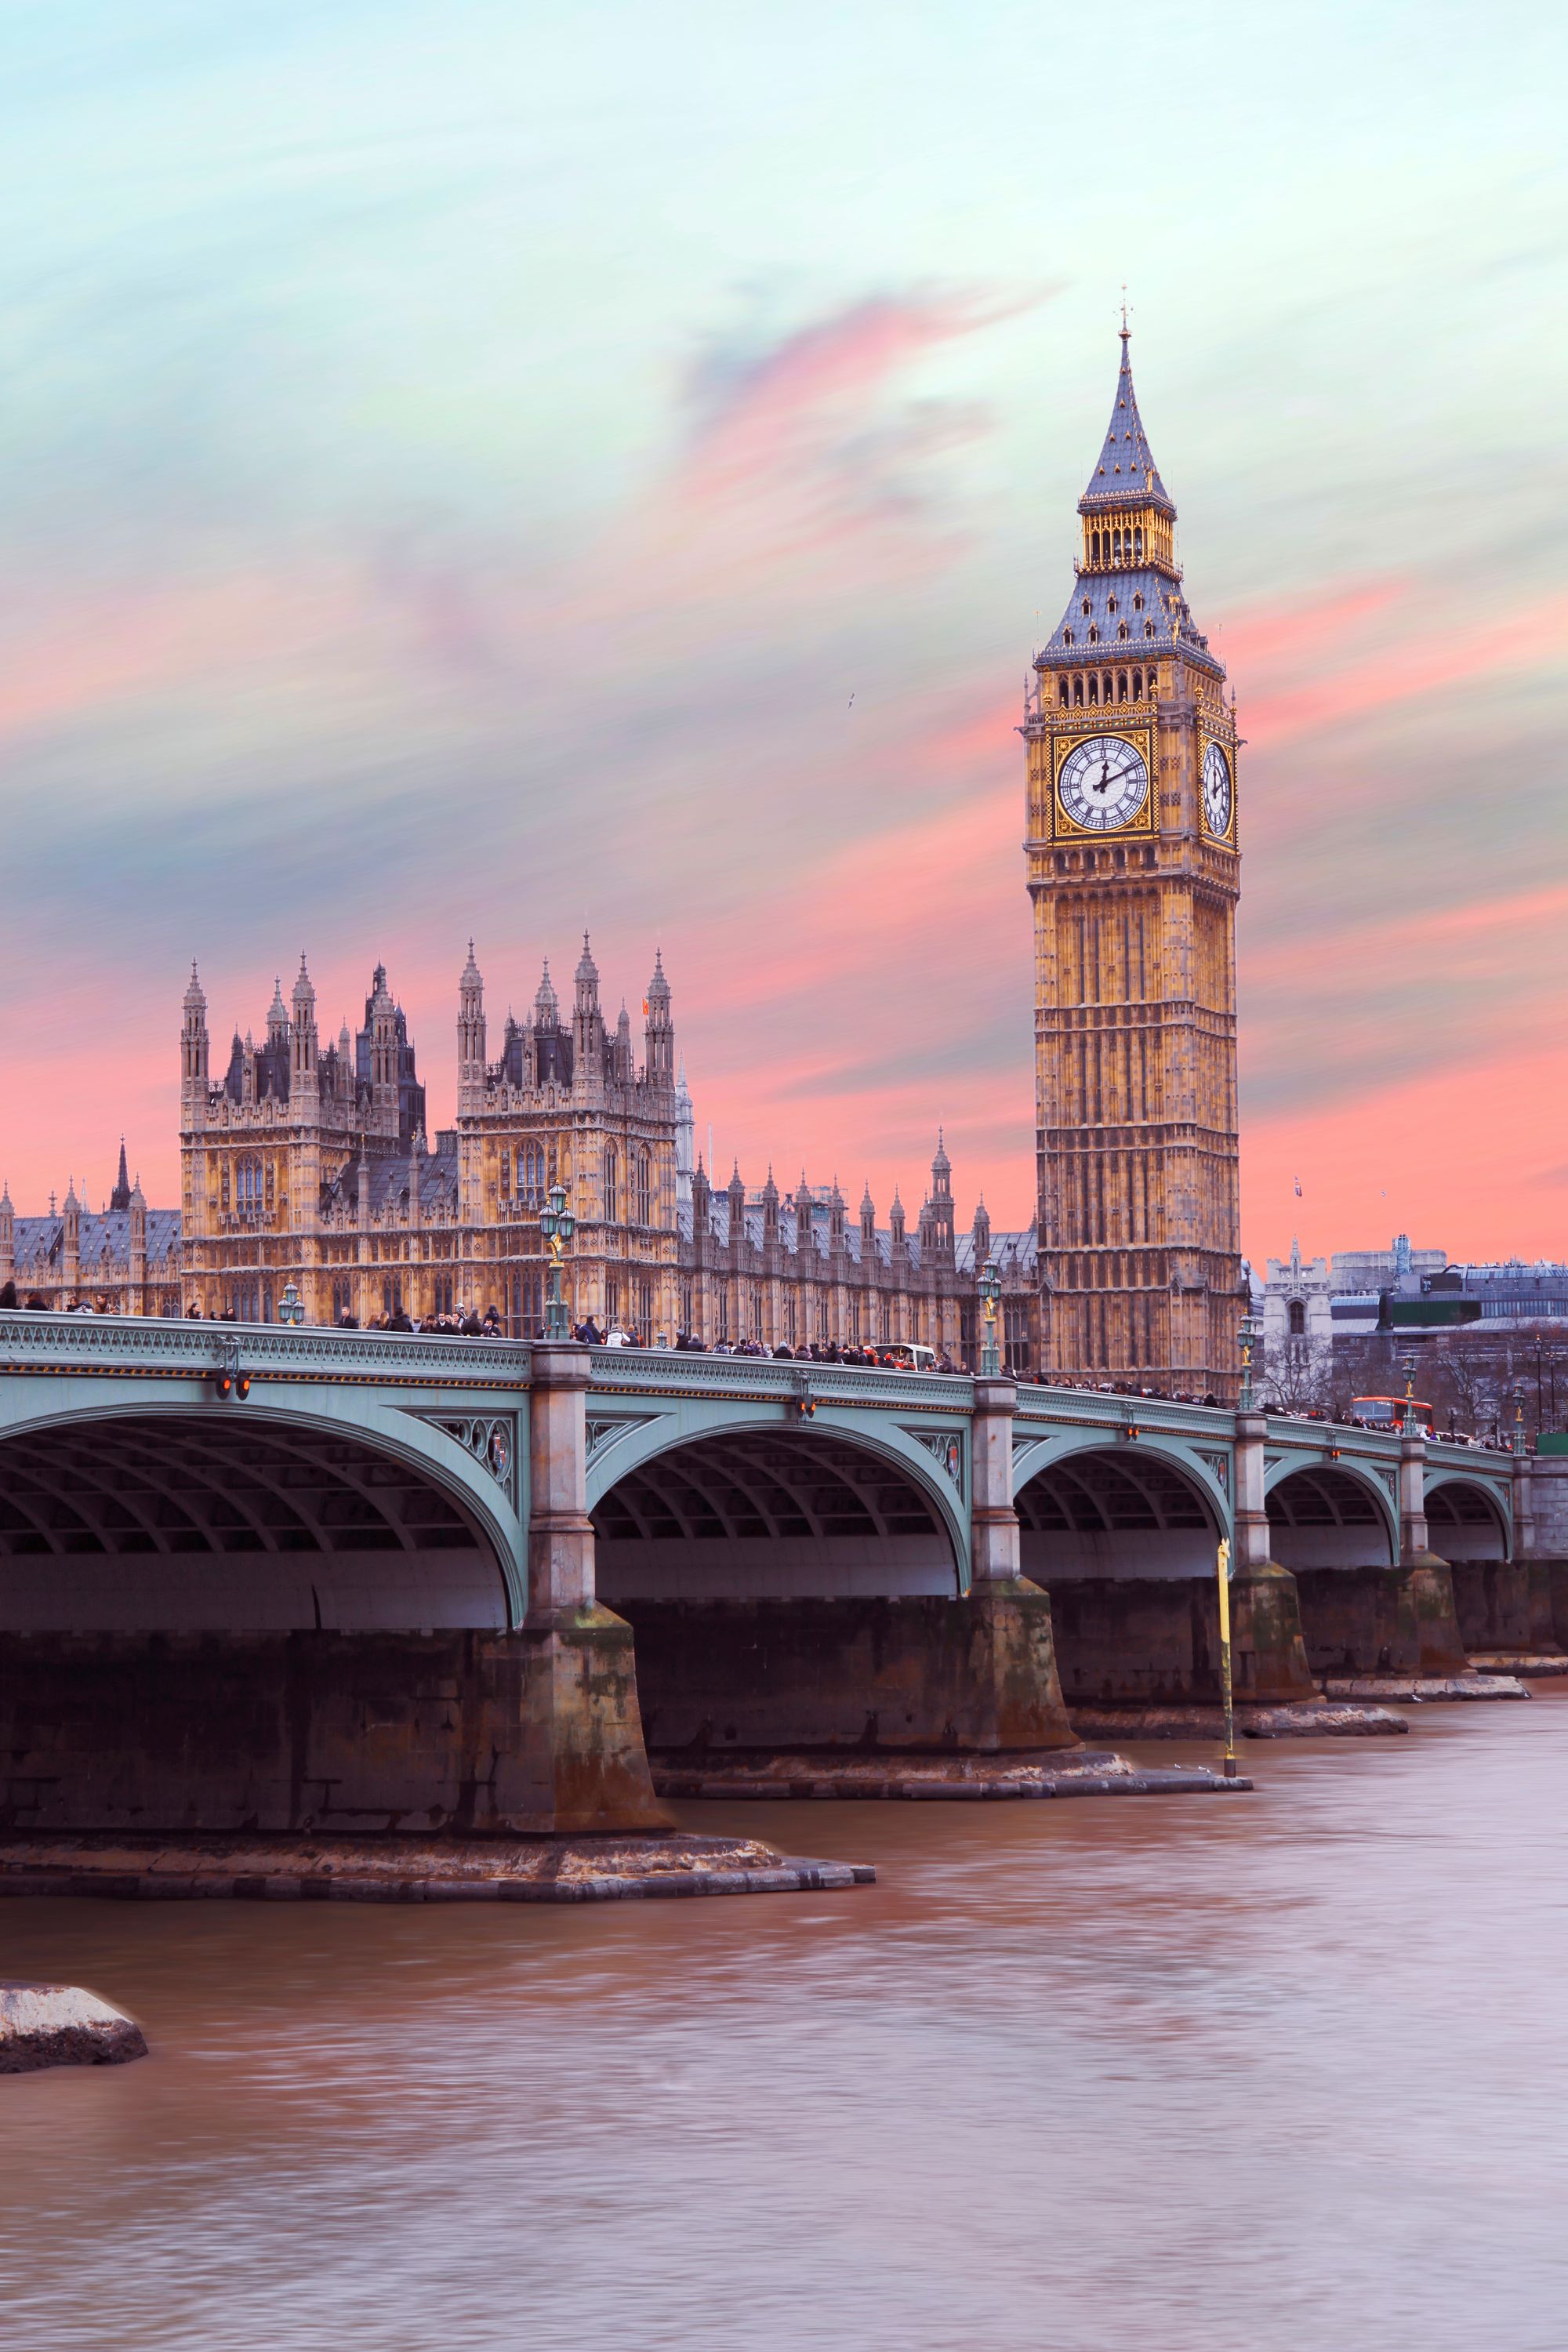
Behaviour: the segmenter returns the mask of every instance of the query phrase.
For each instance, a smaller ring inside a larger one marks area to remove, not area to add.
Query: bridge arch
[[[1027,1457],[1015,1499],[1020,1522],[1021,1567],[1025,1576],[1047,1586],[1066,1579],[1184,1579],[1214,1574],[1216,1542],[1228,1528],[1229,1515],[1213,1473],[1162,1446],[1142,1442],[1118,1444],[1089,1439],[1052,1454],[1043,1464]]]
[[[520,1622],[525,1606],[515,1534],[500,1485],[444,1430],[354,1393],[351,1409],[279,1403],[255,1395],[246,1403],[137,1399],[66,1404],[0,1430],[0,1631],[14,1633],[240,1633],[503,1628]]]
[[[1436,1555],[1453,1563],[1508,1561],[1512,1554],[1510,1516],[1492,1487],[1457,1471],[1438,1471],[1426,1475],[1425,1497],[1430,1548]]]
[[[1291,1570],[1394,1566],[1399,1556],[1399,1530],[1388,1488],[1374,1474],[1348,1462],[1300,1462],[1289,1459],[1275,1466],[1265,1481],[1270,1558]]]
[[[596,1587],[605,1606],[652,1601],[858,1600],[960,1594],[966,1581],[967,1544],[952,1484],[944,1495],[933,1457],[886,1433],[820,1421],[803,1426],[753,1416],[683,1428],[672,1414],[617,1440],[590,1473],[589,1502],[595,1530]]]

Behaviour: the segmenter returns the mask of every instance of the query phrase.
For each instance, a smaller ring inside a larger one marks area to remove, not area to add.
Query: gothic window
[[[1117,634],[1119,640],[1124,641],[1128,638],[1129,633],[1127,624],[1123,621],[1119,623]]]
[[[681,1330],[689,1333],[692,1327],[693,1303],[693,1287],[691,1282],[688,1279],[682,1281],[680,1287]]]
[[[275,1208],[276,1190],[276,1171],[274,1162],[268,1161],[266,1166],[265,1187],[267,1210],[270,1212]]]
[[[606,1321],[613,1326],[619,1318],[619,1279],[612,1276],[605,1278],[605,1294]]]
[[[637,1178],[636,1223],[645,1227],[652,1223],[652,1166],[650,1154],[647,1147],[638,1150],[637,1164]]]
[[[1142,592],[1135,593],[1132,602],[1134,611],[1140,613],[1143,610],[1144,600]]]
[[[511,1155],[509,1149],[503,1146],[500,1156],[500,1192],[502,1202],[509,1199],[510,1189]]]
[[[639,1278],[636,1287],[637,1325],[637,1337],[646,1345],[651,1344],[653,1337],[652,1328],[653,1317],[653,1288],[651,1281],[646,1278]]]
[[[1152,639],[1155,634],[1155,626],[1152,619],[1147,619],[1144,625],[1146,637]]]
[[[1136,559],[1141,562],[1143,555],[1144,534],[1142,527],[1138,527],[1135,532],[1136,552]]]
[[[226,1212],[229,1210],[231,1203],[230,1182],[230,1174],[228,1166],[226,1162],[222,1165],[220,1176],[220,1205],[222,1210]]]
[[[763,1337],[763,1304],[761,1286],[753,1286],[752,1292],[751,1305],[752,1310],[752,1339],[760,1343]]]
[[[241,1213],[258,1211],[262,1206],[263,1195],[262,1166],[259,1159],[243,1156],[235,1165],[236,1206]]]
[[[786,1292],[784,1302],[784,1336],[787,1344],[794,1346],[796,1336],[796,1301],[794,1290]]]
[[[1073,701],[1076,706],[1082,706],[1084,699],[1084,680],[1081,674],[1077,674],[1073,680]]]
[[[1290,1337],[1304,1337],[1306,1333],[1306,1311],[1304,1303],[1300,1300],[1291,1300],[1289,1306],[1289,1328]]]
[[[828,1302],[826,1294],[818,1296],[816,1313],[816,1335],[818,1344],[826,1345],[829,1340]]]
[[[880,1297],[879,1311],[879,1339],[884,1345],[891,1340],[891,1316],[890,1302],[885,1294]]]
[[[717,1338],[727,1341],[729,1335],[729,1286],[726,1282],[719,1286],[716,1304],[718,1322]]]
[[[1070,698],[1069,693],[1069,685],[1067,677],[1063,677],[1058,680],[1058,704],[1064,708],[1068,706]]]
[[[602,1166],[602,1214],[605,1222],[618,1223],[618,1190],[619,1181],[618,1154],[614,1145],[606,1145],[604,1150]]]
[[[1106,704],[1111,701],[1113,693],[1112,676],[1108,672],[1102,676],[1102,699]]]
[[[1063,630],[1063,644],[1070,646],[1075,642],[1073,630],[1069,627]]]
[[[1088,633],[1088,639],[1090,644],[1098,643],[1100,635],[1098,625],[1091,625]]]
[[[1134,670],[1131,675],[1131,698],[1135,702],[1142,699],[1143,678],[1142,670]]]
[[[860,1303],[858,1297],[851,1297],[848,1303],[848,1334],[850,1344],[858,1347],[861,1341],[860,1317]]]
[[[1097,673],[1090,673],[1088,682],[1089,689],[1088,698],[1090,705],[1098,705],[1099,696],[1099,681]]]
[[[545,1158],[543,1145],[530,1141],[518,1147],[516,1154],[516,1196],[520,1205],[536,1208],[542,1207],[545,1194]]]
[[[1081,604],[1081,612],[1086,617],[1089,614],[1091,608],[1089,599],[1084,598]]]
[[[1124,670],[1117,674],[1117,698],[1119,702],[1125,702],[1129,696],[1129,681],[1128,675]]]
[[[1121,562],[1122,554],[1122,531],[1118,529],[1112,533],[1113,561]]]
[[[1107,610],[1113,614],[1119,609],[1117,597],[1112,593],[1108,599]]]

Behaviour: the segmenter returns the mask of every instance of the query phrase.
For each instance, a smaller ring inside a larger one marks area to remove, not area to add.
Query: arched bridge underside
[[[1016,1497],[1021,1529],[1021,1564],[1024,1576],[1047,1586],[1063,1578],[1125,1579],[1183,1578],[1213,1573],[1219,1527],[1215,1513],[1194,1482],[1151,1448],[1079,1451],[1042,1469],[1026,1482]]]
[[[507,1591],[494,1552],[453,1495],[408,1463],[347,1435],[230,1411],[208,1413],[118,1415],[36,1428],[0,1443],[0,1630],[10,1632],[266,1632],[506,1627]]]
[[[934,1503],[898,1464],[841,1437],[773,1427],[696,1438],[646,1460],[622,1476],[594,1509],[598,1592],[612,1610],[621,1601],[851,1598],[957,1594],[960,1575],[952,1540]]]
[[[1267,1495],[1271,1559],[1292,1570],[1325,1568],[1391,1567],[1397,1555],[1391,1501],[1382,1501],[1367,1480],[1330,1465],[1296,1470],[1274,1484]]]
[[[1510,1558],[1508,1533],[1496,1504],[1484,1489],[1461,1478],[1445,1478],[1428,1485],[1426,1500],[1430,1546],[1435,1554],[1451,1562],[1501,1561]]]

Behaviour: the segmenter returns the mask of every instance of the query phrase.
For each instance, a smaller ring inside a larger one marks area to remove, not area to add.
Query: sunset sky
[[[437,1124],[452,1117],[457,978],[473,933],[492,1027],[532,999],[543,954],[566,981],[588,923],[612,1017],[663,952],[703,1145],[760,1183],[768,1166],[918,1205],[940,1120],[964,1220],[981,1186],[999,1226],[1033,1213],[1030,936],[1023,860],[1022,684],[1070,593],[1076,507],[1110,413],[1124,281],[1141,409],[1180,521],[1187,595],[1239,695],[1244,1243],[1253,1256],[1413,1239],[1462,1256],[1568,1255],[1568,810],[1564,792],[1564,33],[1545,6],[1148,5],[594,5],[58,0],[3,12],[0,286],[0,1172],[24,1213],[74,1177],[100,1205],[122,1130],[151,1201],[177,1200],[177,1028],[192,956],[208,990],[216,1060],[308,951],[324,1025],[357,1019],[378,957],[408,1013]]]

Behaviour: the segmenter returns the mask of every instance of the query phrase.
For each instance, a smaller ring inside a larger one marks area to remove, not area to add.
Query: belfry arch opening
[[[0,1442],[0,1631],[14,1633],[258,1633],[504,1628],[510,1622],[505,1581],[491,1546],[452,1493],[412,1465],[361,1439],[237,1411],[215,1414],[114,1416],[35,1430]]]
[[[607,1492],[594,1512],[597,1593],[608,1608],[655,1601],[745,1601],[957,1595],[959,1570],[953,1543],[938,1506],[910,1472],[876,1452],[826,1433],[773,1429],[712,1435],[679,1444],[629,1471]]]
[[[1148,1450],[1131,1446],[1076,1453],[1041,1469],[1026,1481],[1016,1496],[1023,1574],[1046,1587],[1064,1579],[1173,1579],[1213,1574],[1219,1527],[1215,1511],[1196,1483],[1167,1459]]]
[[[1484,1489],[1465,1480],[1447,1480],[1428,1490],[1425,1500],[1431,1551],[1452,1563],[1503,1561],[1510,1558],[1507,1530],[1499,1508]]]
[[[1363,1479],[1328,1465],[1300,1469],[1277,1483],[1267,1496],[1270,1556],[1279,1565],[1294,1570],[1393,1566],[1395,1558],[1390,1519]]]

